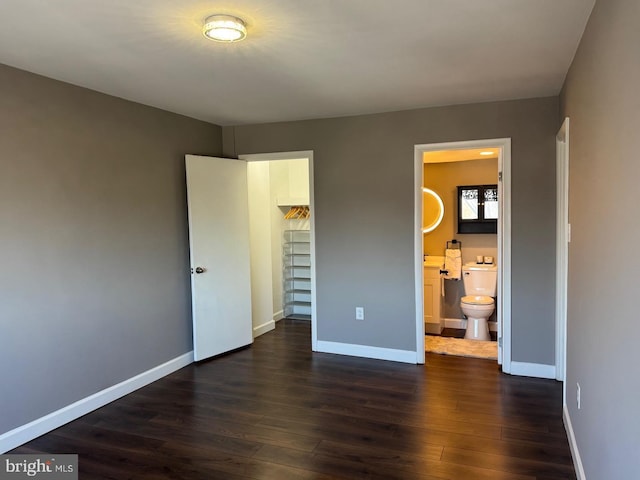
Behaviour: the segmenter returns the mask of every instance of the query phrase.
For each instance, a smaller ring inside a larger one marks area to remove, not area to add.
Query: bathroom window
[[[497,185],[474,185],[472,186],[458,186],[458,233],[497,233],[497,222],[499,209]]]

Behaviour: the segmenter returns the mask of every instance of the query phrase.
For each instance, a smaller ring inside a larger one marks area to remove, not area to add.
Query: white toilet
[[[487,320],[491,316],[495,309],[494,297],[496,296],[497,280],[497,266],[494,264],[488,265],[471,262],[464,265],[462,269],[465,294],[461,300],[461,309],[468,318],[465,338],[475,340],[490,340],[490,337]]]

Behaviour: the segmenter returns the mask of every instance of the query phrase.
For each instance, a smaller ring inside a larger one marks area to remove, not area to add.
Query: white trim
[[[317,350],[318,340],[317,327],[318,323],[317,312],[317,302],[316,287],[317,283],[316,264],[316,249],[315,204],[314,181],[314,174],[313,151],[308,151],[309,167],[309,186],[310,230],[311,275],[311,319],[312,341],[312,351]]]
[[[420,364],[425,364],[425,339],[424,310],[424,245],[423,247],[424,236],[422,230],[423,215],[422,211],[423,195],[422,191],[423,185],[423,150],[416,144],[414,154],[414,209],[415,213],[414,222],[414,247],[415,251],[414,268],[416,324],[416,356],[415,363]]]
[[[556,320],[555,356],[556,368],[556,380],[565,381],[567,312],[567,286],[568,276],[569,220],[568,214],[569,204],[569,133],[570,119],[566,117],[556,137],[556,181],[557,185],[556,200],[556,300],[555,308]],[[566,389],[563,387],[563,397],[566,398]]]
[[[253,337],[254,339],[270,331],[275,329],[275,322],[274,320],[270,320],[258,326],[254,327],[253,328]]]
[[[499,155],[499,170],[502,174],[502,181],[498,181],[498,196],[503,200],[499,202],[500,214],[498,233],[498,262],[500,266],[498,270],[498,312],[497,316],[499,341],[498,346],[498,363],[502,365],[502,372],[511,373],[512,353],[511,320],[512,309],[511,304],[511,201],[511,139],[504,139],[505,141]]]
[[[304,151],[298,151],[276,152],[265,153],[247,154],[238,155],[238,159],[248,161],[261,161],[284,160],[307,159],[313,152],[309,150]]]
[[[556,379],[556,367],[552,365],[541,364],[511,361],[511,375],[540,378],[551,379]]]
[[[445,328],[464,329],[466,329],[467,324],[467,320],[465,319],[447,318],[444,319],[444,324]]]
[[[317,352],[337,354],[376,359],[393,361],[416,364],[416,352],[410,351],[360,345],[325,341],[321,340],[317,342]]]
[[[239,155],[237,159],[248,161],[264,161],[279,160],[308,159],[309,163],[309,198],[310,220],[311,287],[311,300],[312,304],[311,311],[312,350],[317,351],[317,308],[316,285],[316,252],[315,229],[315,209],[313,153],[311,150],[301,151],[277,152]]]
[[[193,363],[193,350],[117,384],[107,388],[33,421],[0,435],[0,453],[4,453],[36,438],[82,416],[132,392],[182,368]]]
[[[274,322],[277,322],[283,319],[284,317],[284,311],[282,310],[280,310],[274,313],[272,318]]]
[[[447,328],[462,329],[466,329],[468,323],[466,319],[446,318],[442,320],[444,320],[444,327]],[[497,322],[493,321],[488,321],[487,323],[490,331],[496,332],[498,331]]]
[[[586,476],[576,440],[570,417],[570,416],[566,403],[563,407],[563,417],[565,428],[569,442],[576,474],[578,480],[586,480]]]
[[[498,168],[502,175],[502,181],[498,182],[499,199],[498,242],[498,303],[497,308],[498,334],[502,339],[502,347],[499,347],[498,361],[504,373],[511,373],[512,356],[511,345],[511,138],[506,138],[415,145],[414,170],[414,180],[415,204],[414,209],[415,285],[416,325],[416,345],[417,363],[424,363],[423,277],[422,195],[423,175],[423,153],[431,151],[495,147],[499,148]]]

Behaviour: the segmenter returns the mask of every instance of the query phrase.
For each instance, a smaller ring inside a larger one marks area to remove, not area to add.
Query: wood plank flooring
[[[487,479],[534,480],[576,479],[561,416],[561,384],[554,381],[501,375],[495,361],[428,354],[426,366],[413,365],[310,352],[310,323],[287,320],[279,322],[276,330],[257,338],[252,347],[207,362],[191,365],[27,444],[9,453],[79,453],[80,479],[353,479],[482,480]]]

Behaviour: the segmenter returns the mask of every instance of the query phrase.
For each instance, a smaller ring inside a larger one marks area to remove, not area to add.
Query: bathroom
[[[448,253],[461,256],[458,261],[460,267],[473,263],[483,269],[493,269],[493,276],[497,277],[498,240],[497,230],[498,202],[497,194],[499,148],[485,148],[481,149],[451,150],[423,152],[423,251],[425,258],[424,297],[425,333],[432,336],[465,338],[468,321],[462,310],[461,301],[464,296],[474,292],[465,292],[462,276],[470,273],[461,270],[458,274],[441,274],[438,264],[443,263],[447,248],[458,251]],[[487,320],[490,339],[495,341],[497,334],[497,316],[494,308]],[[469,215],[467,196],[473,205],[481,205],[481,218],[477,219],[477,209]],[[466,346],[478,340],[478,336],[467,335]],[[490,352],[495,351],[495,345],[491,345]],[[438,351],[427,346],[428,351]],[[471,345],[474,349],[480,345]],[[492,353],[488,358],[495,358]]]

